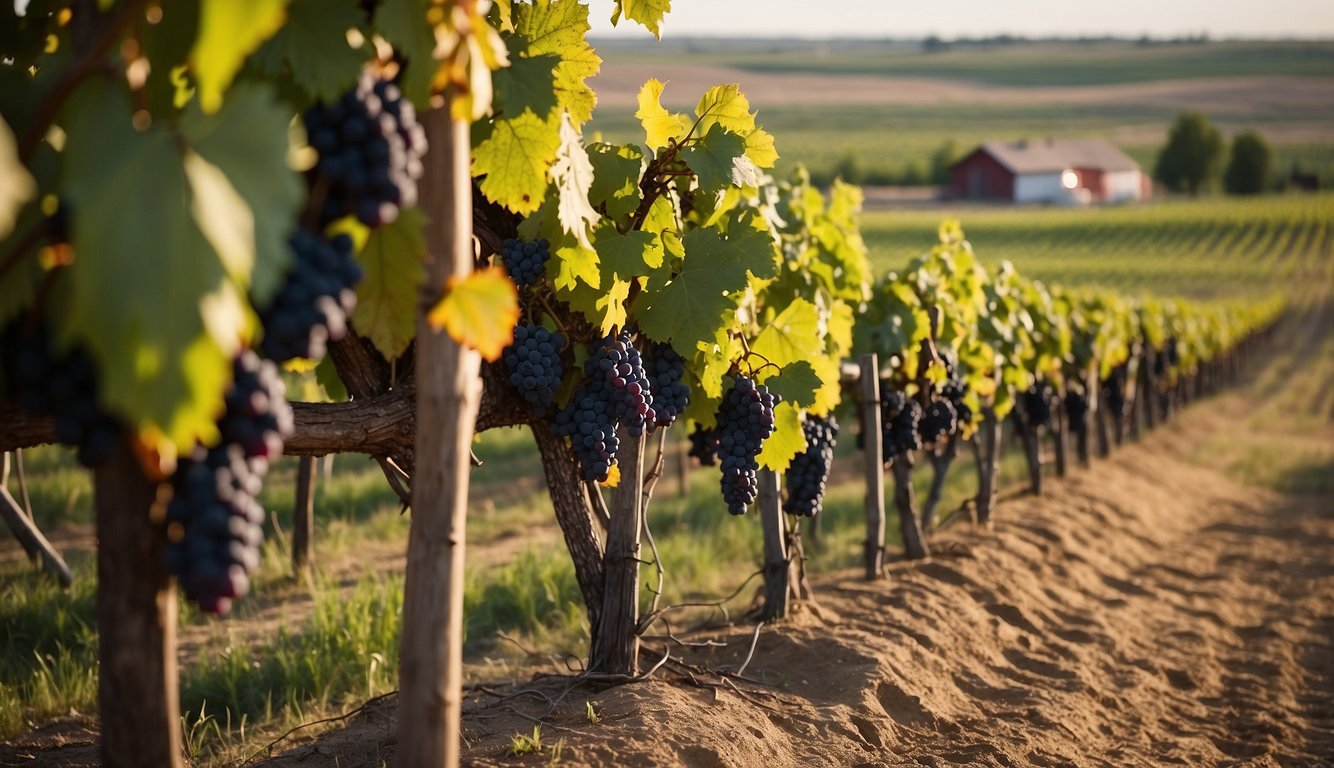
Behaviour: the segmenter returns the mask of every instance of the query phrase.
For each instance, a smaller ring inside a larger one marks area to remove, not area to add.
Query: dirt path
[[[561,764],[697,766],[1066,765],[1334,765],[1334,507],[1328,498],[1287,496],[1234,483],[1216,469],[1183,458],[1236,425],[1250,404],[1244,395],[1231,395],[1190,409],[1175,424],[1055,485],[1048,497],[1003,503],[995,531],[956,530],[942,533],[931,562],[893,565],[887,581],[868,585],[850,572],[816,580],[819,607],[780,626],[761,629],[743,680],[726,680],[713,672],[738,669],[751,649],[752,629],[743,626],[706,637],[727,643],[722,649],[673,648],[676,658],[651,682],[597,691],[548,678],[515,686],[505,701],[481,692],[470,697],[465,725],[468,765],[537,764],[560,742]],[[393,755],[393,704],[391,700],[370,710],[350,725],[266,764],[273,766],[349,765]],[[544,757],[507,757],[512,735],[532,732],[531,718],[544,717]],[[652,640],[644,658],[659,659],[665,646]],[[589,723],[585,701],[594,701],[598,722]]]

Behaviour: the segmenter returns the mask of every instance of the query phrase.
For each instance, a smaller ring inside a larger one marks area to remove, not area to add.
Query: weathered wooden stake
[[[874,352],[859,356],[859,406],[862,422],[861,426],[864,446],[866,491],[865,508],[867,531],[864,553],[865,572],[866,578],[872,580],[880,577],[883,565],[885,530],[885,505],[878,360]]]
[[[983,418],[979,434],[974,441],[979,475],[979,488],[976,500],[978,525],[991,526],[991,515],[996,496],[997,477],[1003,438],[1003,428],[992,407],[988,406],[983,409]]]
[[[764,538],[764,566],[765,598],[761,615],[763,620],[770,621],[786,617],[789,612],[793,586],[787,549],[786,522],[781,506],[780,491],[781,477],[773,470],[761,469],[758,474],[758,504]]]
[[[36,526],[33,520],[20,509],[18,503],[4,486],[0,484],[0,516],[34,562],[40,560],[43,570],[57,579],[61,585],[67,587],[72,584],[72,574],[67,564]]]
[[[617,460],[621,474],[620,482],[612,495],[611,516],[604,559],[605,583],[600,627],[593,639],[590,669],[607,674],[634,675],[638,673],[639,638],[638,633],[640,538],[643,522],[643,436],[632,437],[622,432]]]
[[[427,216],[427,280],[417,322],[416,361],[417,433],[400,654],[397,763],[401,766],[457,767],[460,748],[465,527],[470,468],[470,446],[480,398],[479,356],[428,324],[425,312],[439,300],[448,278],[468,275],[473,264],[468,122],[452,120],[447,106],[430,110],[422,117],[429,145],[421,187],[421,206]]]
[[[292,563],[294,572],[300,574],[307,571],[310,563],[310,554],[314,523],[315,474],[316,457],[302,456],[299,461],[296,485],[292,539]]]
[[[180,768],[183,764],[176,649],[177,603],[174,587],[165,568],[163,548],[166,542],[164,526],[165,500],[158,497],[159,486],[146,479],[131,452],[123,450],[94,472],[96,521],[98,540],[96,613],[99,647],[99,696],[102,765],[106,768]]]

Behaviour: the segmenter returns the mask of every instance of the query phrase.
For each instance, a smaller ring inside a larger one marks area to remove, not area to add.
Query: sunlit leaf
[[[462,279],[451,278],[440,301],[428,313],[427,320],[432,327],[445,331],[458,343],[477,350],[488,361],[495,361],[513,340],[513,329],[521,314],[516,288],[501,266],[492,266],[472,273]]]

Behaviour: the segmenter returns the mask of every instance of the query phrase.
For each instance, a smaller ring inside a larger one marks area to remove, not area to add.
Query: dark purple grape
[[[822,511],[822,502],[827,486],[839,427],[834,417],[823,418],[807,415],[803,427],[807,448],[792,460],[785,477],[787,497],[784,503],[784,511],[794,515],[812,517]]]

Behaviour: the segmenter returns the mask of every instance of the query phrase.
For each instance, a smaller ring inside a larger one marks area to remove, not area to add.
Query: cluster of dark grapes
[[[259,350],[264,357],[279,362],[297,358],[323,358],[327,342],[337,340],[345,333],[348,319],[355,308],[356,296],[353,286],[362,278],[362,270],[352,254],[353,243],[350,237],[340,234],[329,240],[298,230],[289,239],[293,262],[282,285],[268,306],[258,313],[265,333]]]
[[[763,443],[775,430],[774,405],[781,400],[763,385],[756,385],[752,379],[739,375],[725,395],[717,413],[717,451],[722,471],[721,487],[723,498],[730,513],[736,515],[744,514],[747,508],[756,499],[758,463],[756,459]]]
[[[788,494],[784,504],[784,511],[794,515],[812,517],[822,511],[822,500],[826,490],[839,428],[835,417],[821,418],[808,415],[803,426],[807,449],[793,459],[786,474]]]
[[[500,255],[504,267],[513,282],[522,289],[538,281],[545,274],[545,265],[550,255],[549,251],[550,245],[546,239],[539,239],[526,243],[516,239],[508,239],[502,244]]]
[[[668,427],[686,410],[691,393],[691,387],[684,382],[685,370],[685,360],[668,344],[652,344],[647,353],[647,374],[653,397],[654,422],[656,426]]]
[[[970,407],[964,401],[968,391],[967,385],[961,380],[952,376],[942,387],[940,393],[943,398],[949,401],[955,412],[959,429],[972,422],[973,413]]]
[[[957,413],[951,401],[947,399],[934,399],[926,409],[918,425],[918,431],[922,443],[927,446],[938,445],[946,442],[957,431],[959,423]]]
[[[619,336],[605,338],[584,363],[586,379],[569,404],[557,414],[555,428],[557,434],[570,438],[586,479],[604,482],[608,477],[620,444],[615,427],[622,425],[630,435],[638,437],[644,433],[652,407],[653,398],[639,352],[634,348],[629,332],[622,332]]]
[[[1020,395],[1020,404],[1028,423],[1029,428],[1035,430],[1050,428],[1054,410],[1058,406],[1056,390],[1044,381],[1039,381]]]
[[[689,435],[689,443],[688,456],[695,459],[702,466],[714,466],[717,462],[717,438],[715,430],[706,428],[696,424]]]
[[[1128,366],[1123,363],[1114,368],[1103,383],[1103,393],[1110,414],[1114,419],[1124,415],[1126,407],[1126,389],[1128,377]]]
[[[48,329],[44,325],[29,334],[23,331],[24,318],[20,317],[0,334],[0,348],[3,352],[3,378],[21,407],[34,413],[54,418],[56,438],[62,443],[75,446],[78,462],[89,468],[105,463],[121,444],[124,432],[123,424],[99,405],[97,368],[85,348],[75,346],[59,353]]]
[[[519,324],[514,329],[514,343],[503,352],[503,360],[509,372],[509,381],[526,401],[534,414],[539,417],[545,416],[547,408],[551,405],[555,392],[559,389],[563,372],[560,351],[564,344],[562,334],[529,324]]]
[[[198,448],[193,456],[180,462],[172,480],[174,492],[167,509],[168,530],[167,567],[178,579],[184,593],[207,613],[226,614],[234,599],[244,596],[249,588],[249,575],[259,566],[264,511],[256,499],[271,460],[281,454],[283,438],[292,431],[292,414],[284,396],[284,387],[276,366],[247,350],[233,360],[233,382],[225,397],[225,411],[218,423],[221,441],[210,449]]]
[[[923,410],[919,403],[902,392],[882,383],[881,394],[881,421],[882,457],[886,463],[891,462],[895,457],[922,447],[919,425],[923,415]]]
[[[1082,388],[1071,387],[1067,389],[1064,401],[1066,415],[1071,428],[1077,430],[1083,427],[1088,413],[1088,401]]]
[[[310,144],[320,155],[314,170],[317,186],[322,186],[325,193],[321,218],[326,223],[346,215],[353,215],[372,228],[393,221],[401,208],[415,205],[417,197],[417,181],[423,174],[422,158],[426,150],[425,131],[417,121],[412,104],[404,99],[398,87],[368,71],[362,74],[357,85],[332,104],[319,103],[307,110],[303,117]]]

